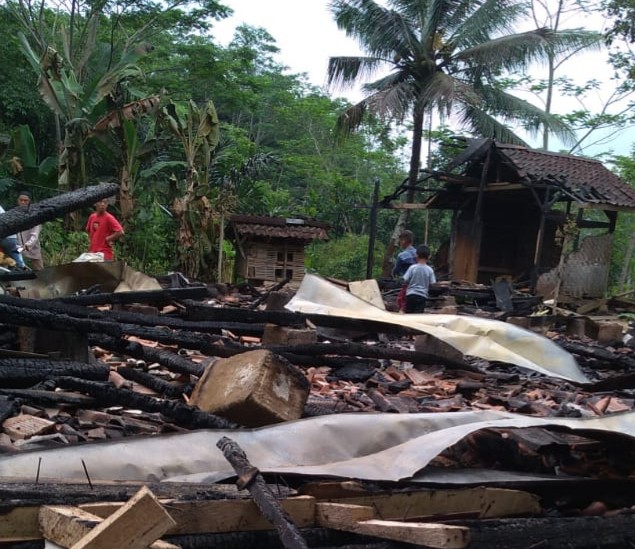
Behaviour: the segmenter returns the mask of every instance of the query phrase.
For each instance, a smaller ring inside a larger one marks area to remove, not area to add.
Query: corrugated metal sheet
[[[496,148],[503,159],[508,160],[527,183],[535,183],[543,181],[557,182],[569,193],[582,202],[602,204],[620,207],[635,208],[635,190],[610,171],[599,161],[592,159],[575,156],[535,150],[513,145],[496,143]]]

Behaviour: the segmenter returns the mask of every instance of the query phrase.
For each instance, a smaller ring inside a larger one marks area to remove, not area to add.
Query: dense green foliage
[[[331,80],[349,82],[366,76],[364,69],[385,62],[393,74],[366,86],[368,96],[361,105],[352,105],[310,85],[302,75],[292,74],[277,61],[277,44],[264,29],[240,26],[228,46],[220,46],[213,40],[213,21],[227,15],[230,9],[212,0],[173,1],[160,4],[145,0],[124,3],[74,1],[69,12],[24,0],[0,0],[0,27],[6,39],[0,47],[0,181],[4,208],[14,205],[18,189],[29,188],[37,201],[64,188],[103,180],[119,181],[122,192],[112,210],[124,222],[126,237],[117,244],[117,254],[137,269],[156,274],[183,267],[190,259],[191,273],[203,279],[216,279],[219,228],[231,213],[314,217],[329,224],[331,241],[311,246],[307,263],[313,271],[343,279],[365,276],[370,212],[374,180],[381,182],[380,197],[389,194],[407,177],[417,177],[424,139],[447,144],[454,132],[446,128],[422,131],[423,114],[435,109],[457,113],[472,133],[515,139],[506,123],[519,120],[534,130],[545,124],[563,131],[566,126],[506,93],[501,76],[550,52],[564,51],[583,42],[582,34],[541,31],[513,34],[513,24],[523,13],[519,4],[506,0],[467,2],[439,0],[393,2],[389,9],[368,1],[336,1],[332,5],[339,27],[359,38],[370,54],[351,67],[342,59],[332,61]],[[41,237],[47,262],[69,262],[86,249],[86,235],[80,230],[89,211],[80,211],[70,232],[68,220],[46,224]],[[435,251],[449,238],[448,212],[413,213],[409,223],[419,243],[426,240]],[[219,138],[194,150],[197,122],[211,100],[218,116]],[[399,216],[398,210],[379,210],[375,274],[380,275],[379,262]],[[349,119],[357,129],[344,140],[337,132],[342,113],[361,113],[365,116]],[[440,167],[454,151],[432,147],[432,168]],[[411,122],[397,132],[393,123]]]

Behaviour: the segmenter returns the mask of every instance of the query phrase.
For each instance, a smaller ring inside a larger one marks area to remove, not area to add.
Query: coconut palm
[[[531,63],[576,50],[595,39],[595,35],[579,29],[556,32],[546,28],[517,33],[514,28],[526,12],[527,7],[516,0],[387,0],[383,2],[372,0],[333,0],[330,5],[338,27],[359,42],[367,56],[329,58],[328,81],[330,85],[344,87],[366,80],[378,71],[385,70],[384,76],[363,86],[367,97],[343,113],[340,119],[340,128],[348,132],[359,125],[367,111],[401,123],[409,118],[412,124],[412,140],[408,184],[408,202],[414,201],[415,186],[419,175],[424,117],[427,112],[435,111],[444,116],[452,115],[461,126],[481,136],[494,138],[501,141],[522,144],[522,140],[508,125],[521,124],[524,129],[534,132],[545,126],[565,140],[573,138],[572,133],[562,121],[527,102],[506,92],[497,82],[500,77],[510,73],[526,71]]]

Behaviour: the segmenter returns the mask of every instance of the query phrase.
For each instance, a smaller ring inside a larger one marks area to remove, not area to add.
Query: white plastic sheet
[[[317,276],[307,274],[296,294],[286,306],[290,311],[378,321],[403,326],[429,334],[443,341],[465,354],[489,360],[510,363],[548,375],[582,383],[589,381],[581,371],[573,356],[547,338],[509,323],[469,316],[429,314],[402,314],[387,312],[363,300]]]
[[[513,428],[559,426],[577,430],[612,432],[635,438],[635,412],[592,419],[542,418],[490,411],[470,411],[450,413],[415,414],[339,414],[306,419],[250,430],[204,430],[187,433],[88,444],[7,456],[0,459],[0,477],[19,478],[34,478],[41,458],[40,479],[84,479],[83,459],[92,480],[175,480],[197,482],[213,482],[233,475],[233,471],[215,444],[223,436],[228,436],[239,443],[252,463],[263,471],[296,474],[393,481],[411,478],[426,467],[431,460],[446,448],[473,432],[487,428]]]

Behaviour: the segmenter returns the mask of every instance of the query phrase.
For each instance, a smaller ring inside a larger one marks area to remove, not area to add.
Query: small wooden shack
[[[290,218],[238,215],[232,215],[230,219],[230,227],[233,233],[237,249],[235,274],[252,283],[280,282],[286,279],[296,283],[301,282],[305,272],[305,247],[314,240],[328,240],[327,225],[318,221],[301,218]]]
[[[467,148],[452,161],[445,172],[429,175],[445,184],[425,201],[425,207],[454,210],[447,268],[452,278],[487,283],[502,276],[515,280],[528,280],[539,295],[550,296],[556,287],[560,294],[575,297],[602,297],[607,287],[612,243],[618,212],[635,212],[635,190],[610,171],[599,161],[588,158],[536,150],[521,146],[495,142],[489,139],[468,141]],[[573,242],[573,252],[562,255],[563,227],[572,223],[580,231],[569,242]],[[601,211],[601,215],[590,215],[591,211]]]

